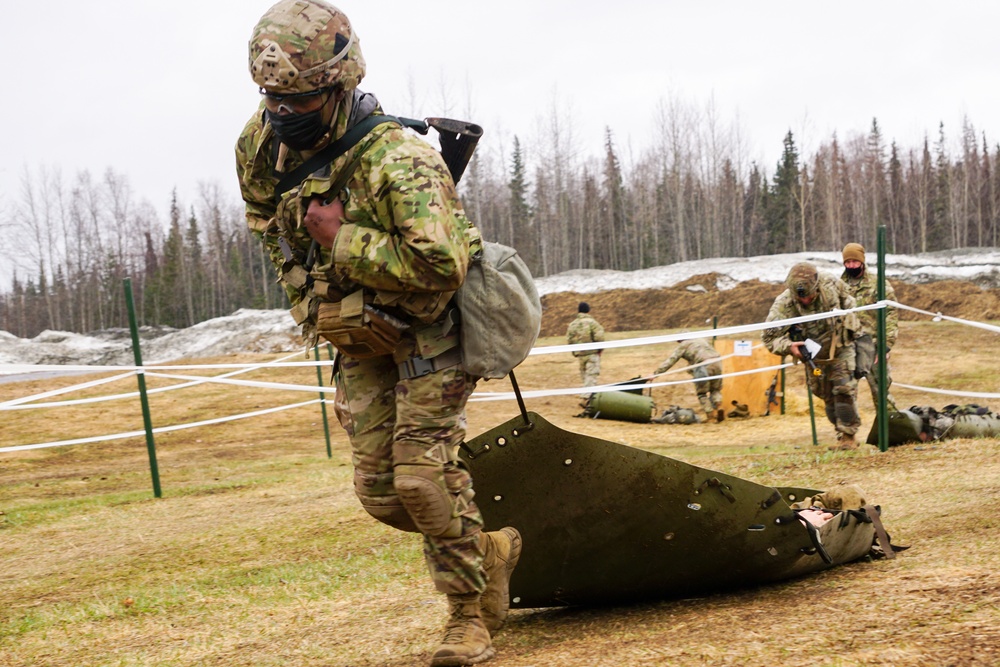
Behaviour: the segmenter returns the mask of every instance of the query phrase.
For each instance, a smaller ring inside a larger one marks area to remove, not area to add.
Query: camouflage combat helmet
[[[358,39],[346,15],[335,7],[321,0],[281,0],[271,7],[261,18],[255,27],[249,43],[249,68],[254,81],[269,92],[281,94],[307,93],[336,86],[343,90],[351,90],[357,87],[365,73],[365,62],[361,52]]]
[[[816,268],[813,264],[806,262],[801,262],[794,265],[789,272],[785,282],[786,286],[793,295],[799,298],[807,298],[816,294],[818,287],[818,272]]]

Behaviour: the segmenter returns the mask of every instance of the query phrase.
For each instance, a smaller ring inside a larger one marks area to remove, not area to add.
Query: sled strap
[[[509,376],[518,404],[524,424],[524,429],[518,429],[522,431],[531,429],[534,425],[529,419],[521,393],[512,369]]]
[[[880,546],[885,554],[885,557],[889,559],[895,558],[895,553],[893,548],[890,543],[888,535],[881,521],[878,508],[872,505],[867,505],[862,508],[871,519]]]

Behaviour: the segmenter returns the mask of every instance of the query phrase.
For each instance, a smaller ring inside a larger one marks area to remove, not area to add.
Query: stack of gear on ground
[[[972,404],[950,404],[939,410],[931,406],[912,406],[908,409],[890,412],[888,426],[888,446],[895,446],[916,442],[925,442],[959,438],[1000,437],[1000,417],[988,407]],[[878,443],[877,419],[868,436],[866,442],[873,445]]]
[[[735,419],[742,419],[750,417],[749,407],[745,404],[740,403],[736,400],[734,400],[730,403],[735,407],[727,415],[728,418]]]
[[[702,421],[695,410],[689,408],[685,408],[675,405],[671,405],[658,417],[651,419],[650,422],[661,424],[696,424]]]

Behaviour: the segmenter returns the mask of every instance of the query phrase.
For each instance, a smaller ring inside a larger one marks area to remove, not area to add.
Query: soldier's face
[[[853,259],[848,259],[843,262],[845,268],[851,270],[855,270],[859,269],[864,266],[861,261]]]

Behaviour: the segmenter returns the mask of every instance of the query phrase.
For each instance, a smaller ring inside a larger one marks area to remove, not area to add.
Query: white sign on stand
[[[745,356],[747,357],[752,356],[752,341],[748,340],[736,340],[734,343],[734,356]]]

